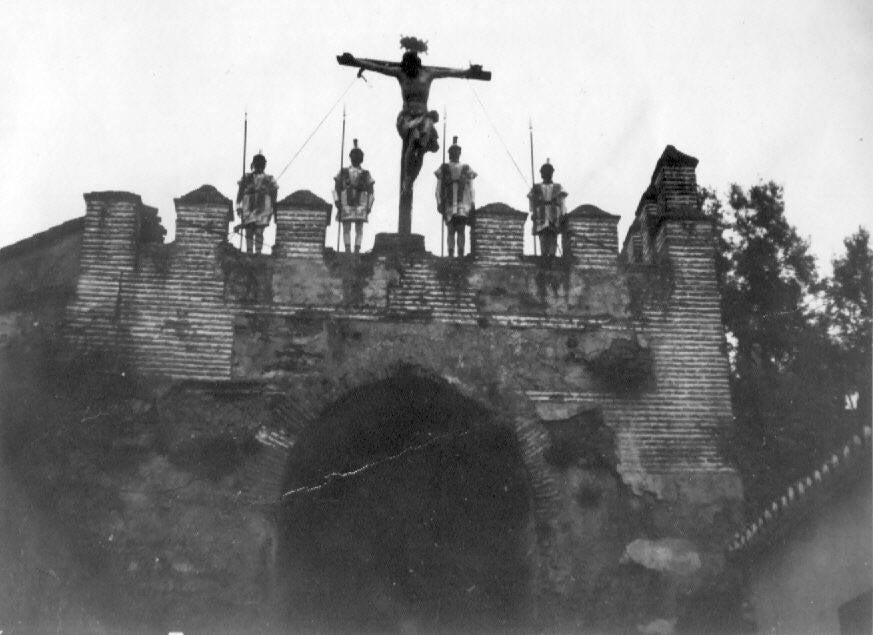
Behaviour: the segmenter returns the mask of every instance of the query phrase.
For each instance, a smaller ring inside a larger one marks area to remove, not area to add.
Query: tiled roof
[[[781,495],[774,498],[755,518],[733,536],[727,546],[728,552],[735,552],[745,549],[758,542],[763,535],[775,529],[788,509],[803,505],[813,492],[823,487],[835,471],[842,469],[851,461],[865,453],[869,454],[870,450],[872,431],[870,426],[864,426],[860,434],[853,435],[852,439],[836,450],[818,467],[789,486]],[[869,467],[868,462],[864,465]]]
[[[85,217],[83,216],[65,222],[0,249],[0,260],[31,251],[74,232],[83,231]]]

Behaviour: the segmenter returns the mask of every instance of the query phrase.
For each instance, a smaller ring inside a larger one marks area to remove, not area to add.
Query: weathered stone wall
[[[321,413],[356,390],[412,372],[446,384],[513,433],[530,483],[532,612],[580,626],[671,623],[683,612],[679,602],[720,570],[720,548],[737,523],[741,491],[736,474],[716,452],[716,431],[730,420],[728,374],[715,280],[712,228],[697,209],[693,159],[668,146],[657,165],[619,260],[615,216],[586,205],[569,214],[564,257],[550,261],[521,255],[524,214],[499,203],[483,207],[472,231],[472,255],[460,261],[419,253],[336,254],[321,247],[331,206],[308,192],[294,193],[277,206],[277,241],[271,256],[240,255],[225,240],[231,202],[209,185],[176,199],[177,241],[167,246],[145,238],[142,219],[154,216],[135,194],[113,192],[89,193],[75,299],[68,307],[68,340],[76,347],[115,355],[117,371],[161,387],[149,412],[163,432],[147,442],[149,460],[142,462],[113,521],[122,540],[113,561],[142,589],[173,582],[196,593],[267,602],[255,588],[259,568],[269,577],[271,546],[277,539],[270,509],[281,502],[283,477],[295,440],[318,428]],[[233,568],[213,550],[245,559],[239,580],[205,584]],[[228,535],[216,523],[249,527],[244,546],[223,547]],[[220,464],[207,487],[185,482],[204,462]],[[167,508],[160,491],[173,491],[172,511],[157,522],[151,510]],[[142,564],[153,557],[166,562],[167,577]],[[681,564],[668,566],[651,554],[663,554]]]
[[[59,323],[76,290],[84,219],[77,218],[35,235],[30,238],[0,250],[0,346],[13,339],[22,337],[36,329],[54,329]]]
[[[176,241],[171,245],[141,240],[139,229],[143,206],[139,196],[124,192],[97,192],[86,195],[87,209],[81,265],[75,300],[70,306],[68,323],[69,339],[77,351],[110,351],[124,367],[140,374],[192,378],[215,378],[224,375],[228,366],[231,336],[227,310],[223,303],[224,281],[215,256],[218,245],[226,241],[230,202],[208,185],[176,200],[177,212]]]

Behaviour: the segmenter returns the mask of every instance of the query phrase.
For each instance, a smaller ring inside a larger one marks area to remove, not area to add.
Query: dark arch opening
[[[280,561],[290,622],[299,629],[365,632],[460,632],[508,630],[525,622],[530,575],[529,556],[531,527],[526,473],[512,430],[497,423],[489,412],[441,380],[405,372],[356,390],[331,406],[301,436],[290,457],[282,508]]]

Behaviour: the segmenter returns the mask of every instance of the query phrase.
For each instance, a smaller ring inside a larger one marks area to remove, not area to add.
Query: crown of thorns
[[[427,41],[425,41],[413,36],[402,36],[400,40],[400,47],[405,49],[408,51],[414,51],[418,53],[426,53],[428,49]]]

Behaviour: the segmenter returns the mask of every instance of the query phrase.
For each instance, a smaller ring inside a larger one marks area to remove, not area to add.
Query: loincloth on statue
[[[423,107],[409,109],[405,108],[397,115],[396,127],[401,138],[406,139],[414,131],[418,133],[420,140],[419,144],[428,151],[435,152],[440,148],[438,142],[439,136],[434,123],[439,122],[439,113],[435,111],[425,111]]]

